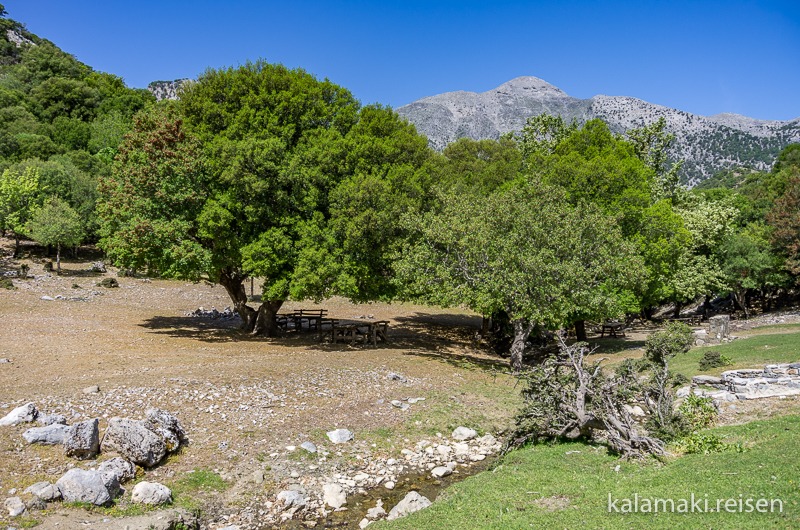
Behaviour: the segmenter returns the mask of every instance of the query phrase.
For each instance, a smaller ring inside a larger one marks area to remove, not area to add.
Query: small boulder
[[[36,427],[26,430],[22,436],[28,443],[32,444],[37,443],[47,445],[55,445],[62,444],[67,434],[71,428],[65,425],[59,424],[53,424],[43,427]]]
[[[114,278],[107,277],[102,280],[96,284],[98,287],[113,288],[118,288],[119,286],[119,282]]]
[[[346,429],[337,429],[326,433],[327,436],[332,443],[337,444],[347,442],[354,439],[354,434],[350,431]]]
[[[21,515],[25,512],[26,508],[25,503],[18,497],[11,497],[6,500],[4,504],[8,512],[10,517],[16,517]]]
[[[33,402],[31,402],[14,409],[1,419],[0,420],[0,426],[12,426],[24,423],[32,422],[38,417],[38,411]]]
[[[57,500],[61,498],[61,492],[56,486],[51,483],[46,481],[42,481],[34,484],[25,489],[24,493],[30,494],[45,502],[49,502]]]
[[[108,484],[115,480],[121,484],[133,479],[135,476],[135,466],[129,461],[121,457],[115,457],[101,463],[97,468]]]
[[[104,478],[98,471],[75,468],[70,470],[56,482],[56,486],[61,492],[64,501],[69,502],[84,502],[100,506],[108,505],[113,499],[119,489],[119,485],[111,483],[111,488],[108,487]]]
[[[452,434],[452,438],[456,440],[463,441],[471,440],[476,437],[478,433],[473,429],[461,426],[455,429]]]
[[[432,476],[436,478],[442,478],[448,476],[452,474],[452,469],[446,466],[436,466],[431,471]]]
[[[59,424],[66,425],[67,421],[65,415],[55,414],[48,414],[44,415],[40,413],[37,417],[37,421],[40,425],[45,426],[55,424]]]
[[[383,506],[383,501],[380,499],[378,499],[375,507],[368,509],[366,513],[366,518],[370,520],[376,520],[385,517],[387,513]]]
[[[98,454],[100,449],[99,438],[99,420],[95,418],[93,419],[84,421],[69,427],[65,434],[63,442],[66,455],[81,459],[87,459],[92,458]]]
[[[82,391],[83,393],[88,395],[91,394],[96,394],[100,392],[100,387],[97,385],[91,385],[93,386],[85,387]]]
[[[159,505],[167,503],[171,500],[171,491],[165,486],[159,483],[154,483],[143,481],[137,484],[133,489],[131,499],[134,503],[138,503],[150,505]]]
[[[305,506],[307,502],[306,497],[301,492],[292,490],[285,490],[278,493],[276,500],[286,508],[290,508],[292,507],[299,508]]]
[[[332,483],[328,483],[323,486],[323,502],[332,508],[337,509],[347,503],[347,496],[343,487],[338,484]]]
[[[146,427],[152,431],[162,436],[166,445],[167,452],[172,452],[188,442],[188,438],[178,419],[170,413],[161,409],[153,408],[147,410],[144,422]]]
[[[429,499],[421,495],[415,491],[411,491],[396,505],[392,508],[387,517],[387,520],[393,520],[423,509],[429,507],[432,503]]]
[[[309,441],[306,441],[301,444],[300,445],[301,448],[310,453],[316,453],[317,449],[316,445]]]
[[[146,427],[144,422],[116,417],[109,420],[109,425],[105,432],[102,443],[102,451],[115,451],[128,460],[144,467],[153,467],[162,461],[167,451],[166,443],[162,437]]]

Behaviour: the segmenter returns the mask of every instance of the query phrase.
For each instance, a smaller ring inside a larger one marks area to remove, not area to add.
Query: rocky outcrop
[[[168,100],[177,100],[179,97],[180,90],[185,83],[190,82],[189,79],[184,78],[171,81],[155,81],[150,83],[147,88],[155,97],[157,101]]]

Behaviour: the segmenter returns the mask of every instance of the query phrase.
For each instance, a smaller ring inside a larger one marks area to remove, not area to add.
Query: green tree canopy
[[[562,189],[535,181],[522,181],[498,191],[478,202],[472,195],[451,193],[441,199],[441,211],[431,211],[420,218],[409,217],[405,220],[415,236],[401,255],[397,264],[399,279],[407,297],[443,305],[465,305],[482,314],[489,315],[502,311],[508,314],[514,326],[514,340],[511,350],[513,368],[520,370],[526,340],[536,325],[553,329],[574,321],[577,314],[602,318],[621,314],[619,290],[631,287],[640,277],[641,263],[632,246],[622,238],[613,219],[588,202],[572,207]]]
[[[378,107],[361,107],[348,91],[326,80],[320,81],[304,71],[258,61],[236,68],[207,71],[197,82],[187,85],[176,108],[156,108],[136,116],[133,130],[120,149],[112,176],[102,182],[100,207],[102,245],[117,264],[169,276],[220,283],[227,290],[248,331],[273,333],[274,315],[286,299],[328,295],[333,291],[370,298],[383,280],[369,281],[369,277],[388,268],[381,255],[395,233],[396,217],[427,187],[419,173],[429,154],[425,140],[391,110]],[[243,281],[251,276],[262,279],[262,305],[256,310],[248,306]]]
[[[43,245],[55,246],[57,250],[57,272],[61,273],[60,260],[62,246],[70,247],[79,245],[85,236],[79,215],[64,201],[58,197],[52,196],[43,205],[35,210],[26,228],[27,234],[34,240]]]

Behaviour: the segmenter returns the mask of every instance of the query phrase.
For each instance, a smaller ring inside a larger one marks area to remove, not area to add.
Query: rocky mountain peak
[[[488,92],[491,93],[501,93],[530,96],[533,97],[546,97],[550,96],[563,97],[569,97],[565,92],[551,84],[539,78],[531,76],[522,76],[511,80]]]
[[[506,133],[521,130],[529,117],[545,113],[561,116],[565,121],[583,123],[596,117],[605,121],[614,133],[623,134],[632,128],[637,128],[665,118],[667,130],[676,137],[672,155],[674,160],[683,160],[682,178],[689,184],[695,184],[722,170],[740,166],[761,170],[769,169],[780,150],[790,143],[800,142],[800,120],[784,121],[759,120],[733,114],[724,114],[707,117],[651,103],[634,97],[597,95],[589,99],[574,98],[538,77],[526,76],[513,79],[494,89],[481,93],[458,91],[426,97],[397,109],[398,113],[413,123],[435,149],[442,150],[450,143],[462,137],[477,139],[495,139]]]

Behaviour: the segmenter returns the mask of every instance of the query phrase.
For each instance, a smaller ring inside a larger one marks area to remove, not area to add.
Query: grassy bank
[[[731,451],[708,455],[693,454],[674,458],[663,464],[626,462],[606,453],[605,449],[576,443],[529,447],[508,454],[495,469],[470,478],[452,487],[430,508],[391,523],[384,523],[376,528],[431,530],[473,528],[498,529],[541,528],[800,528],[800,462],[795,453],[800,416],[794,415],[741,425],[712,429],[728,443],[741,442],[747,449],[742,453]],[[625,499],[632,499],[636,493],[642,506],[645,498],[673,499],[677,503],[693,494],[696,499],[709,500],[708,508],[716,508],[716,499],[759,499],[780,500],[783,512],[778,512],[778,502],[773,503],[772,513],[640,513],[609,513],[609,495],[617,508],[622,508]]]

